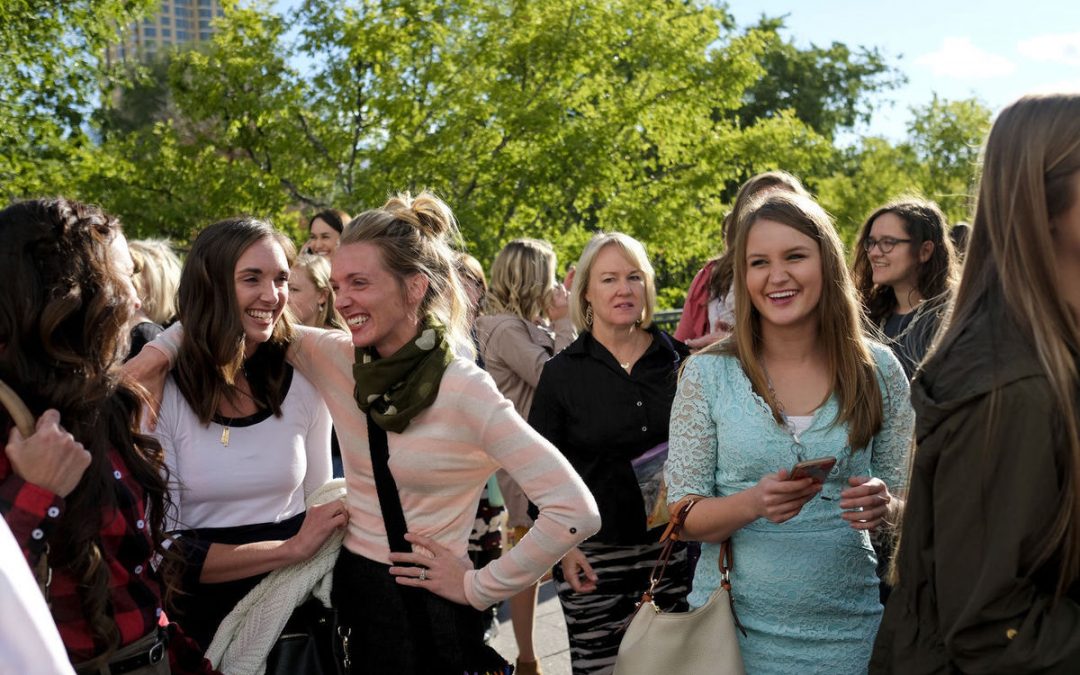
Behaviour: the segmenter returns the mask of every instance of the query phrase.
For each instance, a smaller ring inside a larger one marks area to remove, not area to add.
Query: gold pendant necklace
[[[228,447],[230,438],[230,427],[235,418],[224,418],[226,421],[222,424],[223,428],[220,438],[220,442],[224,447]],[[258,409],[258,403],[252,395],[235,385],[232,385],[232,390],[237,393],[247,398],[256,404],[256,408]],[[246,380],[246,370],[243,370],[244,374]]]
[[[224,447],[228,447],[230,439],[231,425],[235,418],[221,416],[225,421],[221,423],[223,428],[220,438],[220,442]]]

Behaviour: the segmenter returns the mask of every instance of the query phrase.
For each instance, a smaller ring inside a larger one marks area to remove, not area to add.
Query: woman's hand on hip
[[[843,510],[841,517],[848,522],[854,530],[876,530],[885,520],[888,515],[893,498],[884,482],[880,479],[863,476],[850,477],[848,482],[852,486],[841,491],[839,506]]]
[[[326,541],[336,530],[343,529],[348,521],[348,512],[344,500],[336,499],[330,502],[313,506],[308,508],[300,531],[288,540],[291,556],[294,562],[304,561],[315,555]]]
[[[465,575],[473,566],[455,557],[450,550],[428,537],[407,532],[404,537],[408,542],[426,549],[430,554],[420,552],[404,553],[391,552],[389,556],[391,562],[396,564],[389,570],[399,584],[423,588],[439,596],[462,605],[469,605],[465,592]]]
[[[783,523],[799,514],[802,507],[821,491],[822,485],[809,478],[789,480],[787,469],[780,469],[777,474],[764,475],[753,489],[756,495],[758,517],[764,518],[774,523]]]
[[[575,547],[564,556],[560,563],[564,578],[575,593],[591,593],[597,589],[597,575],[579,548]]]

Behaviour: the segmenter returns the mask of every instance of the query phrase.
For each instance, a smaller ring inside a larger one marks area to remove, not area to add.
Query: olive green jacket
[[[1035,563],[1057,509],[1065,507],[1062,496],[1067,453],[1051,390],[1028,339],[999,309],[987,311],[951,345],[931,357],[912,385],[917,441],[897,563],[900,579],[888,602],[873,653],[869,672],[914,675],[929,673],[1080,673],[1080,583],[1055,603],[1052,596],[1057,579],[1056,555],[1037,567]]]

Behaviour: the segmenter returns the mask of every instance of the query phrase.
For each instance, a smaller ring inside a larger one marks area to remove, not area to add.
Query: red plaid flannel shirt
[[[118,453],[110,449],[109,458],[116,486],[116,507],[102,509],[100,539],[104,563],[109,571],[111,610],[120,634],[120,646],[127,645],[169,622],[161,607],[161,588],[150,563],[153,550],[142,487],[132,478]],[[32,568],[36,565],[52,532],[64,513],[64,499],[24,480],[14,474],[6,453],[0,451],[0,510]],[[78,596],[78,581],[61,569],[54,569],[49,594],[52,614],[73,664],[86,661],[101,651],[93,642]],[[198,673],[213,672],[198,652],[191,653],[193,642],[180,635],[169,644],[174,673]]]
[[[116,484],[117,508],[103,508],[100,538],[104,563],[109,571],[112,614],[120,634],[120,644],[125,645],[139,639],[163,623],[160,586],[150,567],[152,548],[149,526],[146,522],[142,488],[131,478],[118,454],[110,450],[109,458]],[[24,481],[12,473],[5,453],[0,459],[0,508],[31,566],[35,566],[52,531],[64,512],[64,500],[48,491]],[[54,569],[49,594],[53,616],[70,657],[75,662],[87,661],[102,649],[94,645],[78,596],[78,581],[61,569]]]

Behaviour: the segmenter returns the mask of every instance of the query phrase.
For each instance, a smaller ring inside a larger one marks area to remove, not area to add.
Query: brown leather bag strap
[[[718,557],[718,563],[720,571],[720,585],[727,592],[732,616],[736,626],[746,637],[746,631],[739,618],[735,608],[734,598],[731,592],[732,587],[731,582],[731,573],[734,567],[733,556],[733,547],[731,539],[730,538],[720,543],[720,549]]]
[[[4,407],[22,436],[27,438],[34,434],[36,425],[34,417],[23,401],[13,389],[0,379],[0,402]],[[51,584],[52,570],[48,563],[49,548],[47,543],[43,552],[33,570],[34,576],[45,599],[49,601],[49,588]]]
[[[691,497],[684,501],[671,519],[660,540],[664,545],[659,556],[650,573],[649,586],[642,598],[642,602],[647,602],[652,600],[655,587],[662,579],[676,543],[681,540],[681,531],[687,516],[701,497]]]
[[[25,437],[33,435],[35,428],[35,421],[33,415],[22,400],[10,386],[0,380],[0,401],[6,409],[21,434]]]

